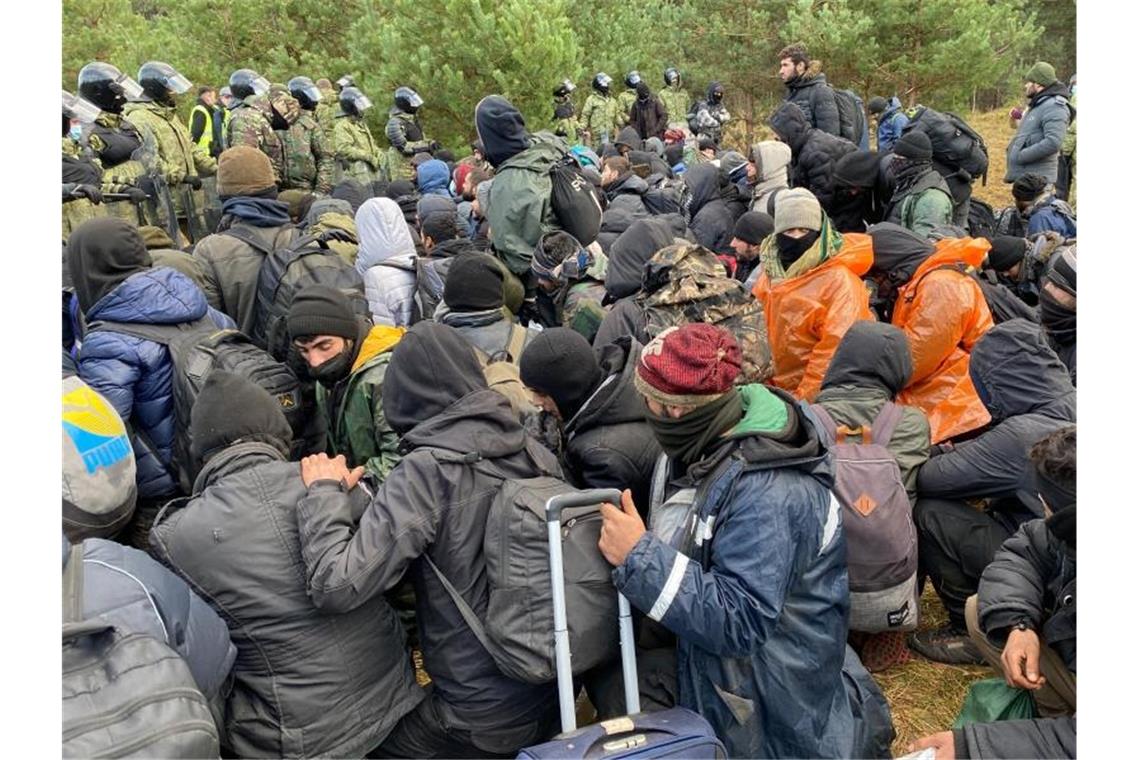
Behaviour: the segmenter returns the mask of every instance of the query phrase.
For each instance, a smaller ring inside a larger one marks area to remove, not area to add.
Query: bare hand
[[[344,455],[339,455],[331,459],[324,453],[304,457],[301,461],[301,477],[306,487],[311,486],[314,482],[322,480],[332,480],[338,482],[344,481],[347,490],[351,490],[359,482],[365,471],[363,466],[349,470]]]
[[[646,530],[644,523],[633,502],[630,489],[622,491],[621,508],[609,503],[601,504],[601,512],[603,521],[599,543],[599,548],[608,562],[615,566],[621,565]]]
[[[1011,630],[1002,653],[1002,665],[1007,684],[1012,687],[1033,690],[1040,689],[1045,683],[1045,677],[1039,674],[1040,641],[1036,632],[1032,630],[1021,631],[1015,628]]]
[[[954,760],[955,756],[953,735],[951,731],[944,731],[923,737],[910,744],[907,749],[909,754],[933,747],[935,760]]]

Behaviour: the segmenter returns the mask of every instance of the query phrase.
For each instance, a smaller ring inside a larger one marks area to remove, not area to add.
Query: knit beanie
[[[993,237],[987,259],[990,268],[997,272],[1005,272],[1023,260],[1026,250],[1026,242],[1025,238],[1014,236],[1003,236]]]
[[[164,249],[176,249],[175,244],[167,232],[160,227],[149,225],[139,226],[138,230],[143,240],[147,250]]]
[[[801,228],[816,231],[821,231],[821,219],[822,211],[818,200],[811,192],[804,188],[796,188],[781,192],[777,197],[774,220],[774,233],[778,234],[794,228]]]
[[[401,179],[390,182],[386,191],[386,196],[397,201],[400,197],[417,193],[414,182],[407,180]]]
[[[751,245],[757,245],[765,238],[772,234],[774,227],[774,219],[765,212],[750,211],[743,214],[738,218],[733,231],[733,237],[741,240]]]
[[[421,224],[421,231],[422,235],[429,237],[437,244],[454,239],[458,236],[455,211],[432,211],[425,216]]]
[[[256,148],[244,145],[239,145],[223,151],[217,160],[217,195],[225,197],[250,196],[276,187],[273,169],[268,156]]]
[[[701,406],[716,400],[731,390],[742,366],[741,350],[732,335],[724,329],[707,323],[692,323],[679,327],[667,328],[645,347],[638,362],[634,380],[637,390],[645,396],[663,404],[683,406]]]
[[[363,184],[355,180],[347,179],[335,186],[330,194],[331,197],[338,199],[347,201],[352,208],[354,215],[360,207],[370,196],[370,188],[366,188]]]
[[[870,114],[877,114],[886,110],[887,102],[885,98],[881,96],[876,96],[868,100],[867,109]]]
[[[498,263],[490,254],[472,253],[456,257],[448,270],[443,292],[443,301],[452,312],[479,312],[501,308],[504,303],[504,279],[503,272]]]
[[[894,146],[892,151],[895,155],[915,161],[931,161],[933,157],[933,152],[930,140],[923,132],[913,130],[903,135]]]
[[[1043,61],[1037,61],[1025,74],[1024,81],[1035,83],[1043,87],[1047,87],[1057,82],[1056,72],[1052,65]]]
[[[549,396],[555,401],[563,420],[567,421],[574,416],[603,379],[603,372],[589,342],[580,333],[570,328],[558,327],[543,330],[524,348],[519,365],[520,379],[529,388]]]
[[[1044,176],[1036,174],[1027,174],[1019,177],[1013,182],[1012,189],[1012,195],[1016,200],[1024,202],[1029,202],[1034,200],[1043,193],[1048,185],[1048,181]]]
[[[308,191],[297,189],[289,189],[283,191],[278,194],[277,200],[287,205],[290,218],[295,223],[299,222],[305,218],[315,197]]]
[[[359,335],[359,324],[348,299],[340,290],[324,285],[312,285],[301,290],[294,298],[287,316],[287,326],[291,340],[305,336],[330,335],[355,340]]]

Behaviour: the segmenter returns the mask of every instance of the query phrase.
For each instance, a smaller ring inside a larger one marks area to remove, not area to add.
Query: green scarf
[[[763,243],[759,255],[766,274],[773,283],[801,275],[817,267],[833,257],[840,251],[843,241],[843,235],[836,231],[825,213],[821,212],[821,221],[820,234],[814,245],[786,269],[780,262],[776,242],[777,234],[770,235]]]
[[[657,416],[647,411],[646,419],[654,435],[667,455],[687,468],[699,459],[713,441],[724,436],[740,422],[744,415],[744,405],[740,394],[735,388],[723,396],[676,419],[669,416]]]

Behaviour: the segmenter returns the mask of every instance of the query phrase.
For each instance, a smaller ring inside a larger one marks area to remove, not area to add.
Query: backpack
[[[538,411],[531,400],[531,395],[522,382],[518,363],[521,357],[527,335],[527,328],[512,323],[507,342],[501,350],[489,356],[478,348],[473,348],[483,370],[488,387],[507,398],[515,414],[521,419],[528,415]]]
[[[838,425],[823,405],[813,404],[810,408],[819,421],[835,467],[835,481],[832,492],[843,508],[843,525],[847,540],[848,570],[850,594],[850,629],[869,633],[914,629],[918,623],[917,540],[910,499],[902,482],[898,462],[887,446],[903,414],[903,407],[887,401],[871,425],[853,429]],[[851,442],[851,436],[861,436],[861,442]]]
[[[415,285],[409,326],[424,320],[431,321],[437,308],[443,297],[444,280],[433,266],[428,258],[417,256],[412,264],[390,259],[381,262],[376,266],[386,266],[415,274]]]
[[[647,191],[642,197],[643,204],[651,214],[656,215],[681,212],[684,189],[683,179],[666,179]]]
[[[951,168],[964,170],[974,179],[982,177],[985,184],[988,167],[988,151],[984,139],[960,117],[950,112],[939,112],[929,108],[925,108],[902,129],[904,135],[912,129],[921,129],[931,141],[934,161],[945,165]]]
[[[602,211],[593,183],[583,173],[579,164],[572,154],[567,153],[551,166],[549,173],[551,184],[551,206],[560,227],[579,241],[581,245],[586,246],[595,241],[600,230]]]
[[[996,235],[1006,235],[1018,237],[1025,237],[1027,232],[1027,226],[1026,219],[1016,207],[1012,205],[1004,208],[996,215],[995,228]]]
[[[208,702],[199,689],[185,661],[166,644],[144,633],[123,630],[102,618],[83,619],[83,544],[72,545],[63,580],[62,671],[63,757],[219,757],[219,735]]]
[[[845,90],[833,89],[839,116],[840,126],[840,136],[846,139],[865,150],[868,144],[869,138],[863,103],[860,97],[851,90]]]
[[[265,255],[258,274],[254,320],[250,336],[254,344],[266,350],[278,361],[288,361],[290,354],[290,340],[286,322],[289,310],[297,293],[308,285],[321,284],[338,289],[348,297],[356,314],[367,318],[369,314],[362,276],[327,244],[329,240],[345,240],[348,236],[337,230],[295,238],[286,246],[273,250],[258,238],[240,227],[228,229],[225,233],[240,240]]]
[[[997,222],[992,207],[987,203],[979,199],[971,197],[970,201],[967,224],[967,229],[971,237],[983,237],[990,239],[997,234]]]
[[[534,685],[556,680],[553,605],[549,544],[545,510],[547,500],[558,495],[578,492],[555,473],[540,468],[542,476],[522,479],[504,479],[488,514],[483,540],[489,590],[488,606],[481,620],[428,555],[422,555],[459,610],[467,624],[505,676]],[[572,671],[576,676],[616,658],[619,653],[615,586],[611,583],[611,568],[598,548],[602,520],[599,505],[564,509],[561,517],[565,591]],[[433,455],[446,460],[471,461],[465,456],[433,448]],[[528,454],[540,444],[528,438]]]
[[[103,329],[148,340],[167,346],[174,368],[172,375],[175,431],[171,469],[183,492],[190,494],[197,474],[191,454],[190,420],[194,402],[210,374],[217,369],[228,371],[245,378],[267,391],[279,404],[294,433],[293,452],[299,455],[312,449],[311,441],[304,439],[310,431],[309,419],[316,411],[305,401],[299,380],[292,370],[255,345],[246,335],[234,329],[218,329],[208,316],[194,322],[163,325],[104,322],[93,323],[88,329]],[[144,441],[153,450],[157,451],[153,445]]]

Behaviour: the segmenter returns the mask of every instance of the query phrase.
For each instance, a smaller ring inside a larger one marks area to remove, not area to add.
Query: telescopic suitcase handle
[[[566,607],[561,539],[561,514],[564,509],[606,503],[621,505],[621,491],[612,489],[593,489],[554,496],[545,503],[551,573],[556,665],[562,732],[566,733],[576,729],[570,647]],[[632,715],[640,712],[640,707],[632,622],[629,602],[620,592],[618,596],[619,626],[623,679],[627,714]]]

